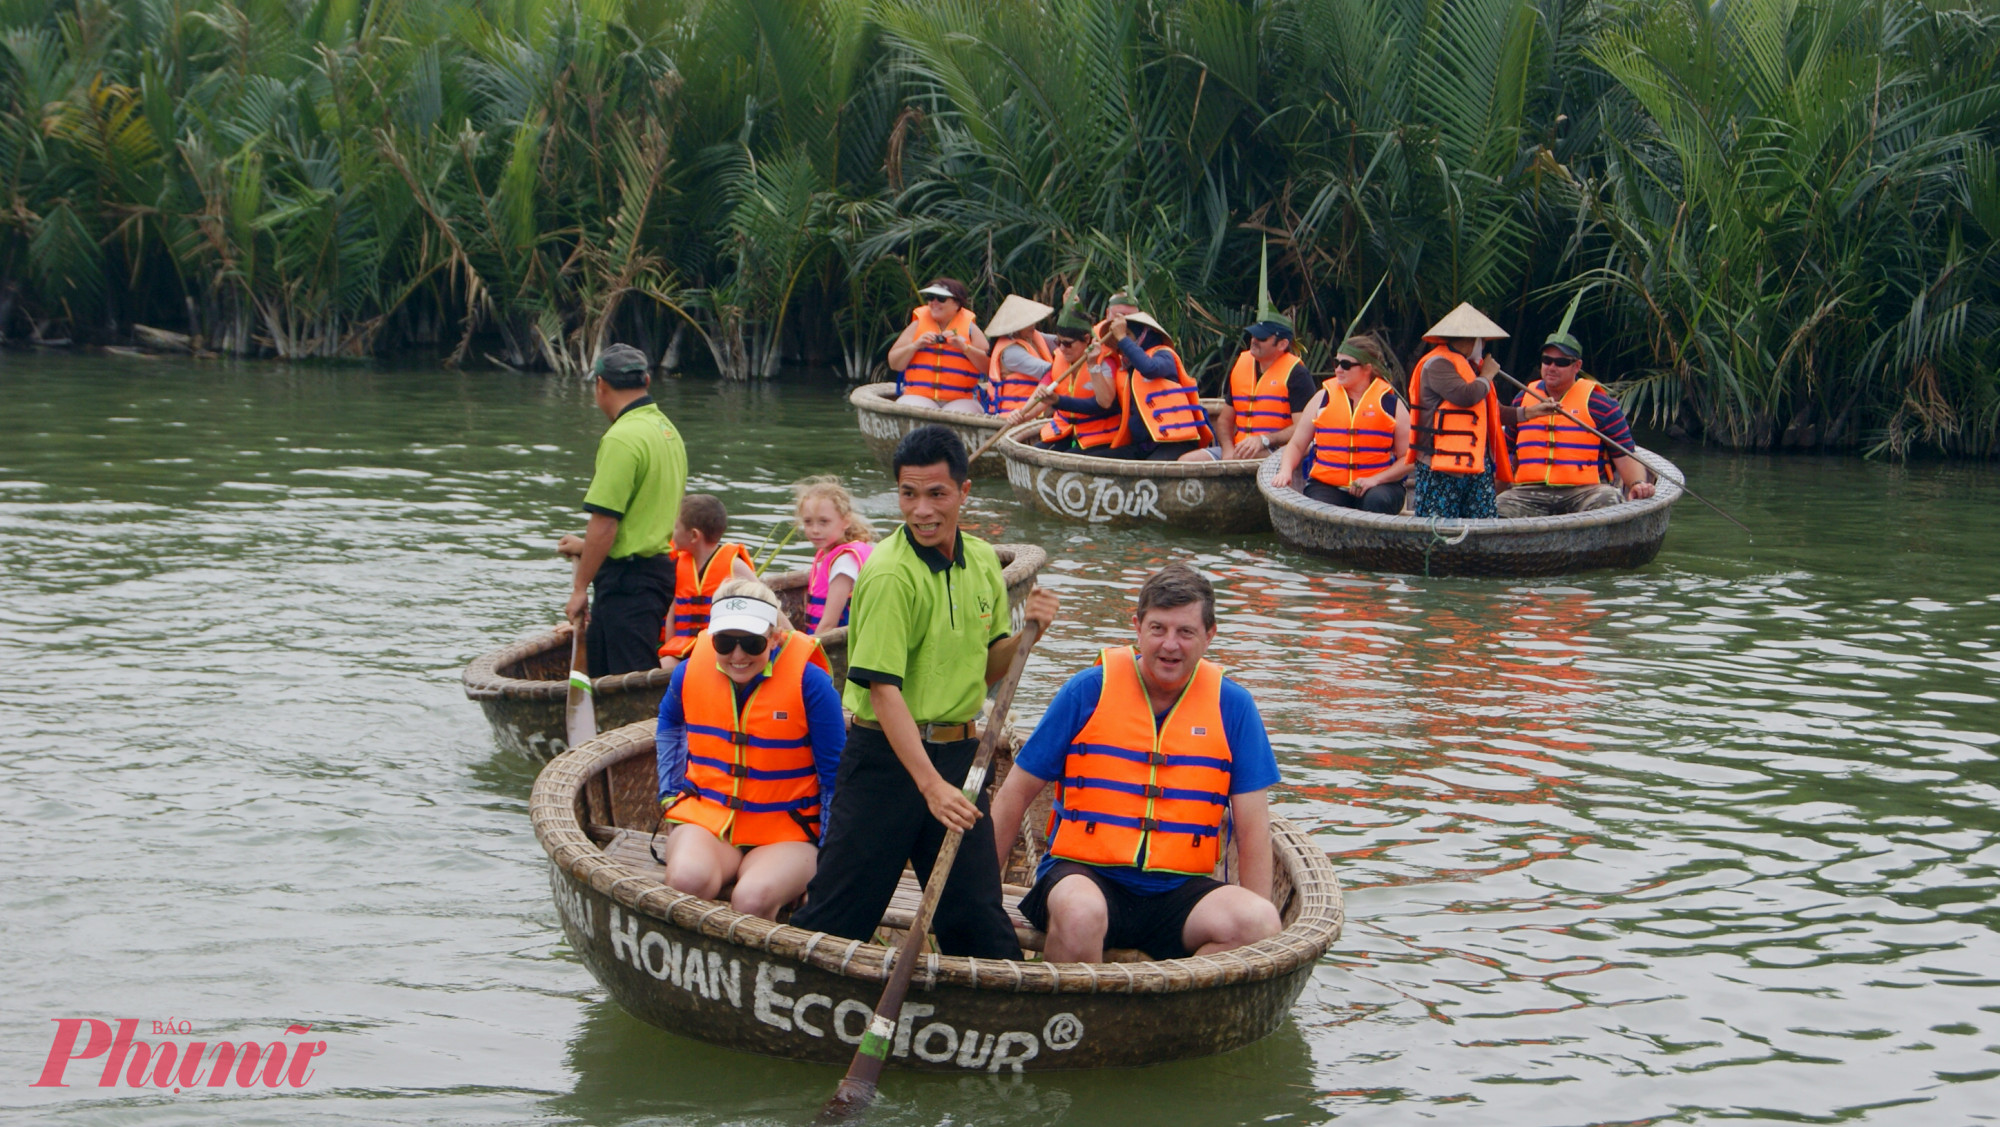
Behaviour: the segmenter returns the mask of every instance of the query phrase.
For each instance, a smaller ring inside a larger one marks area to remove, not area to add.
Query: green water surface
[[[1100,646],[1127,639],[1130,591],[1158,563],[1189,559],[1219,581],[1224,626],[1212,654],[1258,697],[1286,775],[1273,801],[1334,855],[1347,888],[1348,928],[1279,1034],[1238,1054],[1138,1071],[1010,1078],[889,1075],[877,1124],[1978,1122],[2000,1105],[2000,836],[2000,574],[1993,469],[1672,450],[1698,488],[1751,524],[1755,540],[1687,501],[1650,568],[1522,583],[1343,573],[1258,536],[1100,531],[1034,516],[993,480],[978,484],[973,531],[1045,545],[1065,616],[1021,690],[1028,717]],[[601,420],[584,387],[533,377],[0,354],[0,653],[0,820],[8,855],[0,896],[0,1114],[26,1123],[806,1123],[838,1072],[718,1050],[644,1026],[610,1004],[564,944],[524,807],[536,765],[496,751],[458,676],[471,657],[555,620],[568,582],[551,542],[572,529]],[[658,397],[688,439],[695,488],[720,494],[750,542],[786,515],[785,483],[810,472],[841,472],[885,525],[895,503],[834,384],[667,384]],[[299,1021],[330,1045],[306,1089],[276,1095],[97,1088],[95,1064],[72,1065],[69,1089],[31,1088],[60,1017],[183,1019],[206,1039],[274,1038]]]

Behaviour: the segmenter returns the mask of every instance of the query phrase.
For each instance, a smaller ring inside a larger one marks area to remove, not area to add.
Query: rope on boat
[[[1461,521],[1456,536],[1447,537],[1441,533],[1440,528],[1445,518],[1433,515],[1428,521],[1429,539],[1425,542],[1424,557],[1424,578],[1431,579],[1430,564],[1432,551],[1436,545],[1455,546],[1462,543],[1469,537],[1471,530],[1470,525]]]

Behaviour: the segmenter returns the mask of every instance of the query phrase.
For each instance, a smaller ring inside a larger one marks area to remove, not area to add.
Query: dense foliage
[[[1852,445],[1992,454],[2000,440],[2000,163],[2000,4],[1986,0],[1116,0],[0,0],[0,335],[116,340],[145,324],[189,333],[205,349],[313,358],[432,346],[460,360],[574,372],[612,339],[634,340],[673,366],[698,343],[727,376],[770,373],[782,357],[870,375],[929,275],[964,277],[983,312],[1014,290],[1052,298],[1082,275],[1094,296],[1135,284],[1213,381],[1255,296],[1258,249],[1268,239],[1277,301],[1297,312],[1319,355],[1381,285],[1367,316],[1404,343],[1459,299],[1475,301],[1512,330],[1517,368],[1579,289],[1591,363],[1649,418],[1736,445]]]

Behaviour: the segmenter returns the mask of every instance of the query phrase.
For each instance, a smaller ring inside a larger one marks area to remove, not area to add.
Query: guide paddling
[[[821,1110],[816,1121],[823,1124],[841,1122],[863,1112],[875,1098],[877,1082],[895,1038],[903,1004],[918,957],[922,954],[931,922],[963,840],[964,832],[954,827],[946,833],[925,886],[924,894],[895,958],[891,975],[847,1072],[833,1096]],[[1024,624],[1010,667],[996,687],[992,705],[972,766],[961,790],[967,801],[977,804],[985,789],[988,771],[1029,652],[1040,636],[1039,622],[1029,618]]]

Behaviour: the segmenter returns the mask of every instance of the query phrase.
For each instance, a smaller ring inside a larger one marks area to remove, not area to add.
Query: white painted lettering
[[[795,1006],[792,1017],[798,1028],[814,1038],[822,1038],[826,1034],[822,1027],[808,1023],[805,1016],[808,1009],[816,1007],[831,1007],[831,997],[816,993],[810,993],[800,997]]]
[[[673,969],[672,956],[667,939],[657,932],[648,931],[640,938],[638,957],[638,962],[647,973],[658,980],[669,980]],[[658,967],[654,966],[654,959],[648,956],[651,951],[658,951]]]
[[[955,1029],[941,1021],[924,1026],[914,1034],[911,1041],[911,1048],[919,1059],[933,1063],[940,1063],[950,1060],[958,1049],[959,1039]],[[942,1049],[934,1051],[928,1047],[934,1036],[941,1036],[944,1041]]]
[[[741,959],[730,959],[727,973],[724,977],[722,955],[712,951],[708,954],[709,985],[706,995],[712,999],[717,998],[719,993],[725,995],[734,1008],[742,1009],[741,978]]]
[[[1015,1073],[1023,1072],[1022,1063],[1039,1055],[1039,1041],[1035,1034],[1015,1031],[1000,1034],[994,1047],[988,1071],[996,1073],[1004,1066],[1011,1066]],[[1017,1052],[1010,1051],[1010,1047],[1021,1051]]]
[[[643,963],[639,951],[638,916],[622,916],[623,927],[621,931],[621,911],[614,903],[610,909],[610,938],[613,958],[628,961],[636,968],[643,969]]]
[[[681,986],[690,992],[712,999],[716,997],[715,991],[710,984],[706,970],[705,953],[702,949],[690,946],[687,950]]]
[[[756,1019],[784,1031],[790,1031],[793,1026],[792,1019],[779,1011],[779,1007],[788,1010],[796,1005],[793,999],[777,991],[776,986],[796,981],[796,972],[790,968],[774,966],[767,961],[759,961],[755,977],[753,1014]]]
[[[868,1025],[872,1011],[870,1007],[858,1001],[849,999],[841,1002],[833,1011],[833,1031],[840,1040],[849,1044],[859,1044]],[[850,1013],[861,1018],[858,1028],[851,1036],[847,1030],[846,1019]]]
[[[961,1068],[978,1069],[985,1066],[993,1050],[995,1039],[992,1034],[981,1035],[975,1030],[968,1030],[961,1039],[956,1062]]]
[[[894,1055],[900,1057],[908,1057],[910,1049],[911,1031],[915,1020],[933,1015],[935,1007],[928,1004],[906,1003],[900,1008],[896,1031]]]

